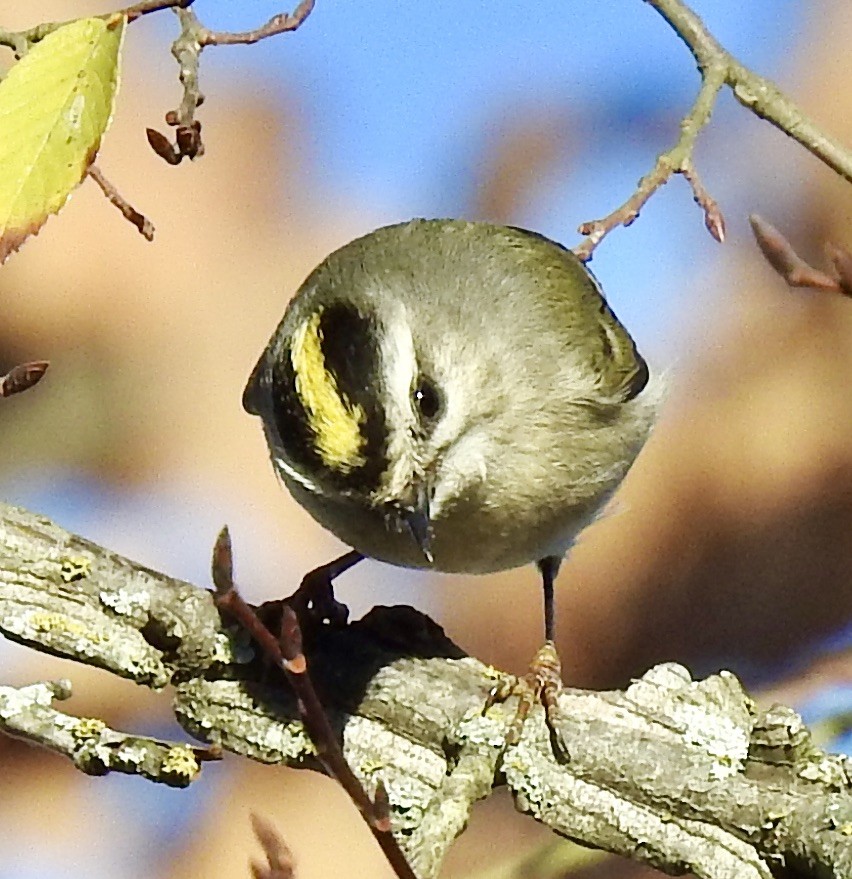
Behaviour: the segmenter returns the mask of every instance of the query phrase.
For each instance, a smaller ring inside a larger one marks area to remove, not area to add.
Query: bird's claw
[[[521,677],[504,678],[490,691],[486,701],[485,710],[514,696],[518,698],[518,708],[506,734],[505,747],[511,747],[518,743],[522,734],[524,724],[533,705],[540,703],[545,711],[545,718],[554,754],[560,762],[569,762],[569,753],[560,729],[561,718],[558,705],[558,698],[563,689],[561,674],[561,664],[555,645],[552,641],[546,641],[539,650],[530,664],[527,674]]]

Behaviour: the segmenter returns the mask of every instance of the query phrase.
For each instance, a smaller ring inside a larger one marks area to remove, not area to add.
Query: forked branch
[[[709,122],[714,105],[722,88],[728,86],[739,103],[795,140],[846,180],[852,183],[852,151],[828,135],[771,81],[743,65],[714,38],[697,15],[681,0],[643,0],[660,14],[685,44],[695,59],[701,78],[701,85],[696,101],[680,122],[681,134],[674,147],[660,154],[652,171],[642,178],[633,194],[618,208],[603,218],[581,224],[578,231],[587,237],[573,249],[582,260],[589,260],[602,239],[619,225],[629,225],[652,195],[675,174],[683,175],[692,188],[695,200],[702,209],[708,230],[718,242],[724,239],[724,221],[721,211],[702,183],[694,164],[693,151],[698,134]]]

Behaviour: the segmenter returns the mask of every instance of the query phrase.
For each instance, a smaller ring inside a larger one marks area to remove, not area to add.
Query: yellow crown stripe
[[[361,428],[366,419],[364,409],[359,405],[350,403],[340,391],[334,377],[326,368],[322,347],[320,324],[322,313],[320,309],[299,326],[293,334],[291,349],[291,359],[296,379],[296,390],[307,415],[309,425],[316,439],[316,451],[327,466],[345,473],[366,463],[361,451],[365,441]]]

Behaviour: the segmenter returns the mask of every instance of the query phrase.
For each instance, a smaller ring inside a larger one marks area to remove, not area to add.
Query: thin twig
[[[294,31],[299,28],[311,13],[315,4],[315,0],[303,0],[292,13],[281,13],[272,17],[262,26],[252,30],[241,32],[226,32],[209,30],[205,28],[201,40],[202,47],[210,45],[219,45],[252,44],[264,39],[281,33]]]
[[[214,31],[203,25],[191,8],[175,8],[181,24],[181,32],[172,45],[171,51],[179,66],[179,78],[183,88],[183,94],[179,107],[166,113],[165,122],[176,129],[174,143],[156,129],[147,128],[146,133],[152,149],[168,163],[174,165],[178,164],[185,158],[192,160],[204,154],[204,146],[201,136],[201,124],[195,117],[196,110],[205,100],[200,88],[199,69],[201,52],[208,46],[221,45],[252,44],[274,35],[297,30],[309,16],[315,6],[315,0],[302,0],[292,14],[281,13],[272,17],[262,26],[252,30],[240,32]]]
[[[0,45],[13,49],[17,58],[21,58],[29,46],[42,40],[49,34],[78,19],[70,19],[65,21],[45,22],[23,31],[13,32],[0,29]],[[134,21],[144,15],[170,8],[185,8],[191,5],[195,0],[142,0],[140,2],[116,11],[105,13],[95,17],[110,21],[123,16],[126,17],[128,23]]]
[[[282,605],[281,640],[274,637],[255,612],[240,596],[233,579],[232,549],[228,529],[222,528],[213,550],[212,571],[217,606],[238,621],[249,633],[272,664],[283,670],[296,696],[302,723],[316,750],[317,757],[329,775],[340,783],[360,812],[399,879],[417,879],[392,833],[386,792],[380,787],[376,803],[369,796],[347,763],[340,746],[308,673],[307,661],[302,649],[301,629],[295,612],[285,601]]]
[[[149,241],[153,241],[155,229],[152,222],[130,205],[118,191],[105,177],[97,165],[93,164],[88,167],[88,176],[95,181],[111,204],[118,208],[124,217],[135,226],[140,233]]]
[[[693,106],[680,122],[681,134],[674,146],[658,156],[654,168],[642,178],[631,196],[619,207],[602,219],[586,222],[580,225],[579,232],[587,237],[572,250],[584,262],[590,259],[594,250],[607,234],[620,225],[630,225],[653,194],[675,174],[681,174],[691,185],[696,202],[702,207],[705,217],[705,224],[717,240],[722,241],[724,237],[724,221],[717,205],[701,183],[692,161],[692,155],[698,134],[709,121],[717,95],[724,83],[723,77],[717,72],[705,76]]]
[[[129,23],[144,15],[170,8],[188,8],[195,0],[142,0],[142,1],[118,11],[112,15],[122,15],[126,17],[128,23]]]
[[[39,382],[46,372],[49,366],[49,361],[41,360],[20,364],[14,367],[5,375],[0,378],[0,397],[8,397],[27,390]]]
[[[254,879],[295,879],[295,861],[292,852],[275,827],[267,820],[254,813],[251,816],[253,831],[263,850],[266,860],[266,864],[261,864],[253,860],[250,865]]]
[[[784,280],[791,287],[816,289],[839,293],[845,296],[852,296],[852,254],[836,245],[827,245],[826,249],[836,274],[832,276],[812,266],[797,254],[790,242],[773,226],[758,215],[752,214],[749,219],[758,246],[770,265]]]
[[[791,137],[848,181],[852,183],[852,151],[836,140],[830,137],[770,80],[752,71],[721,46],[709,32],[699,17],[680,0],[644,0],[662,16],[687,46],[695,59],[704,77],[709,69],[719,67],[725,70],[725,83],[732,89],[734,96],[741,104]]]
[[[681,174],[691,185],[695,200],[703,209],[706,228],[720,242],[724,240],[724,220],[718,205],[701,182],[694,165],[693,152],[697,135],[709,122],[713,107],[723,86],[728,86],[741,104],[791,137],[848,181],[852,182],[852,151],[824,133],[809,117],[772,82],[743,65],[712,36],[698,16],[681,0],[643,0],[660,14],[686,45],[696,61],[702,80],[696,101],[681,121],[681,135],[673,147],[659,156],[653,169],[641,180],[633,194],[620,207],[601,219],[580,224],[579,232],[587,237],[573,249],[583,261],[589,260],[594,250],[607,234],[620,225],[629,225],[652,195],[675,174]]]

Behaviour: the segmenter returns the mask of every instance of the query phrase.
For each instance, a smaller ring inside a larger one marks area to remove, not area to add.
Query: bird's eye
[[[429,420],[433,419],[440,413],[442,406],[442,401],[440,393],[434,384],[427,379],[421,377],[413,391],[412,395],[415,404],[422,417]]]

